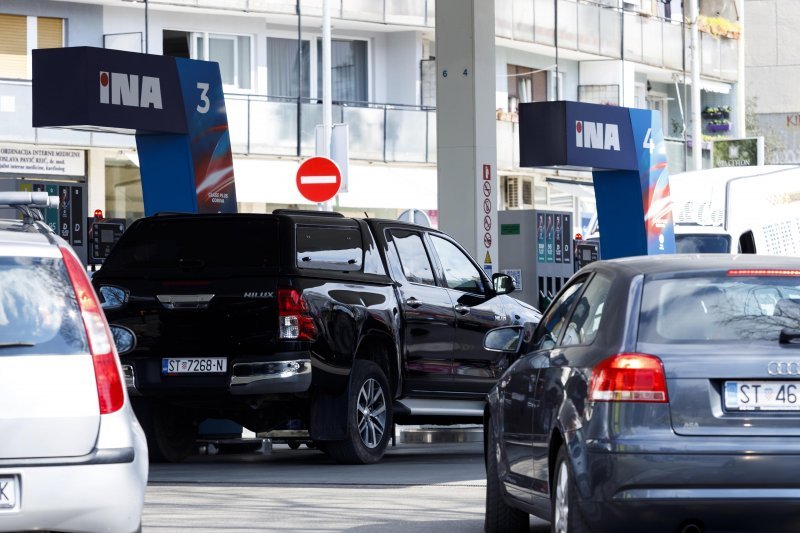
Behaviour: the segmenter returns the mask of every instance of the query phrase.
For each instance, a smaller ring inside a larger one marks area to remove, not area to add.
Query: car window
[[[315,226],[308,226],[298,225],[296,232],[297,264],[300,268],[346,271],[357,271],[361,269],[363,253],[361,234],[358,228]]]
[[[480,271],[471,261],[468,256],[452,243],[440,237],[431,234],[431,239],[444,271],[445,279],[448,288],[476,294],[484,294],[485,290],[483,279]]]
[[[391,230],[390,233],[400,259],[404,277],[410,282],[431,285],[435,285],[435,281],[432,268],[431,263],[426,251],[420,234],[416,232],[405,230]]]
[[[29,353],[42,354],[63,354],[86,353],[88,349],[85,333],[76,299],[61,258],[0,257],[0,357]]]
[[[589,276],[582,276],[571,283],[558,298],[558,299],[549,306],[537,329],[533,345],[535,350],[550,349],[554,347],[563,328],[570,311],[586,281]]]
[[[738,275],[733,271],[716,275],[685,276],[665,279],[645,279],[639,327],[639,341],[657,343],[684,343],[714,341],[756,342],[761,341],[777,342],[782,330],[800,330],[800,277],[788,275],[783,277],[778,270],[763,276],[753,275],[759,271],[743,271],[745,275]]]
[[[592,343],[597,334],[608,294],[611,286],[611,280],[605,275],[597,273],[591,280],[577,302],[566,328],[564,337],[561,343],[563,346],[574,345],[588,345]]]
[[[103,271],[128,272],[138,272],[146,271],[148,276],[175,276],[175,271],[206,276],[222,276],[248,269],[264,272],[277,271],[279,255],[278,219],[270,217],[240,215],[228,216],[216,215],[203,218],[188,217],[182,218],[152,217],[140,220],[130,227],[114,247],[103,266]]]

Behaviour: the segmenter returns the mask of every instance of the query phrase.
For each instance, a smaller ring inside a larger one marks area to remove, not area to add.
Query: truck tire
[[[347,439],[326,442],[325,451],[338,462],[346,464],[373,464],[381,459],[391,438],[391,432],[393,427],[392,412],[392,399],[388,382],[383,370],[374,362],[365,360],[355,360],[353,368],[348,393],[347,418]]]
[[[137,417],[145,432],[148,446],[150,462],[181,462],[196,450],[197,428],[192,417],[183,409],[165,403],[149,401],[136,404],[135,410]]]

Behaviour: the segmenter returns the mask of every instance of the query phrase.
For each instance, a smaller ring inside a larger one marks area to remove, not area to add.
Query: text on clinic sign
[[[30,145],[0,145],[0,174],[50,175],[63,176],[85,176],[85,152],[81,150],[70,150],[51,148],[46,148]]]

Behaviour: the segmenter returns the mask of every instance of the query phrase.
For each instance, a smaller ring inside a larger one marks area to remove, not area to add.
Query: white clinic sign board
[[[27,175],[74,176],[85,176],[85,151],[48,147],[43,147],[34,145],[0,144],[0,174]]]

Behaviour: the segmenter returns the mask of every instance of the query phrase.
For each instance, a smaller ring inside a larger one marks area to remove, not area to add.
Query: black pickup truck
[[[145,429],[153,460],[180,461],[193,450],[199,422],[208,418],[228,418],[256,432],[285,428],[306,429],[317,446],[342,463],[372,463],[381,459],[396,422],[430,421],[456,423],[482,417],[484,397],[510,362],[507,355],[482,349],[483,334],[491,328],[514,323],[539,322],[539,312],[506,294],[513,290],[512,278],[496,273],[493,281],[455,241],[440,231],[391,220],[346,218],[334,212],[277,211],[272,214],[202,215],[167,215],[144,218],[131,225],[93,279],[110,323],[131,329],[137,342],[134,349],[120,355],[135,410]]]

